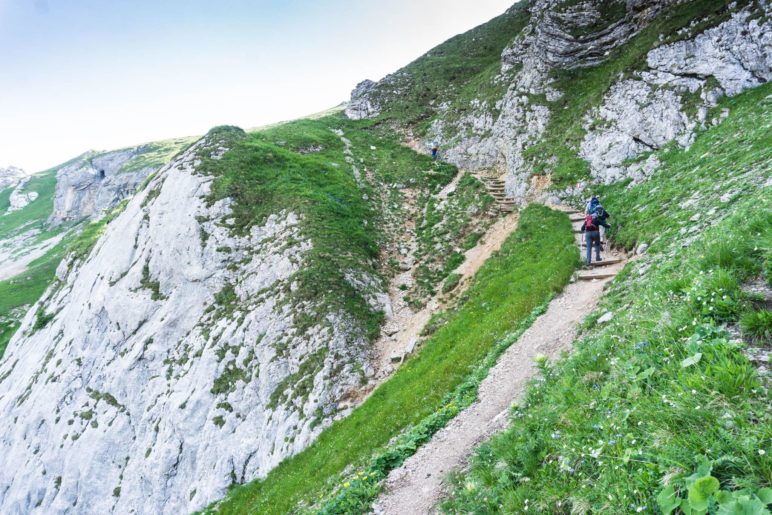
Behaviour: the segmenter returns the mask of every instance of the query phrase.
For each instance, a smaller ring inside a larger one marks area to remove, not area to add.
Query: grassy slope
[[[754,309],[750,298],[739,289],[742,283],[760,275],[772,284],[772,199],[769,186],[760,188],[772,170],[770,131],[772,123],[772,86],[767,85],[722,103],[733,111],[724,123],[700,135],[688,151],[662,152],[663,168],[647,182],[629,189],[622,184],[605,188],[602,198],[612,214],[615,240],[629,247],[639,242],[653,242],[648,255],[621,273],[575,345],[577,352],[547,371],[545,383],[532,386],[523,405],[513,413],[512,428],[479,449],[470,473],[457,479],[455,492],[444,508],[451,513],[523,512],[566,513],[656,511],[659,493],[665,508],[685,500],[689,485],[716,486],[707,476],[709,467],[723,490],[749,489],[753,493],[772,483],[772,425],[768,395],[741,349],[722,328]],[[715,222],[688,245],[681,245],[692,226]],[[591,323],[607,310],[615,312],[613,321],[600,327]],[[743,502],[760,510],[742,513],[764,513],[750,494]],[[715,507],[717,493],[708,502]]]
[[[374,96],[383,103],[384,111],[381,118],[416,127],[420,134],[427,128],[439,104],[444,101],[451,101],[451,111],[459,114],[469,108],[468,102],[474,98],[483,99],[490,97],[500,98],[505,92],[492,84],[492,79],[499,71],[501,63],[501,52],[522,29],[529,19],[526,9],[527,2],[521,2],[505,13],[463,34],[458,35],[438,46],[397,72],[397,87],[403,90],[395,97],[392,92],[394,86],[390,83]]]
[[[231,150],[220,161],[206,160],[204,167],[216,177],[210,200],[232,197],[236,232],[246,232],[252,225],[262,223],[269,215],[286,210],[304,215],[304,235],[312,240],[313,247],[306,258],[306,264],[294,277],[299,287],[291,293],[295,302],[311,302],[315,309],[304,309],[301,325],[308,326],[323,321],[330,309],[342,310],[350,314],[369,339],[376,335],[383,315],[370,309],[365,299],[366,292],[359,291],[344,278],[350,270],[360,270],[377,279],[381,277],[379,262],[380,247],[387,239],[371,199],[377,199],[387,184],[402,182],[424,191],[434,191],[450,181],[457,171],[454,167],[442,164],[434,165],[429,159],[401,146],[393,138],[375,131],[363,131],[339,114],[315,120],[301,120],[249,134],[231,128],[219,129],[230,141]],[[345,161],[344,144],[332,128],[344,130],[363,177],[363,186],[357,186],[350,164]],[[365,170],[370,171],[370,181],[366,177]]]
[[[18,318],[11,315],[16,308],[34,303],[40,296],[53,278],[55,270],[61,258],[61,253],[53,249],[31,263],[26,272],[8,280],[0,281],[0,359],[8,342],[19,326]],[[0,216],[0,239],[6,239],[27,230],[40,229],[45,236],[54,236],[57,231],[51,232],[44,225],[53,208],[53,198],[56,181],[56,168],[34,176],[27,184],[25,190],[38,192],[39,197],[24,209]]]
[[[337,486],[334,481],[349,464],[360,466],[393,437],[442,407],[443,400],[475,367],[497,341],[503,338],[551,294],[561,289],[570,276],[577,261],[570,226],[566,216],[535,205],[524,212],[518,229],[478,273],[458,312],[429,338],[416,357],[408,360],[391,379],[376,390],[368,400],[348,417],[335,423],[321,434],[315,443],[298,455],[283,462],[264,479],[235,489],[218,508],[221,513],[287,513],[300,501],[309,501]],[[549,255],[555,258],[547,263],[533,260],[533,255]]]
[[[33,191],[38,192],[38,198],[23,209],[4,215],[0,217],[0,239],[5,239],[14,234],[18,233],[20,229],[28,230],[35,228],[44,229],[45,222],[53,210],[53,200],[56,183],[56,169],[52,169],[32,177],[25,187],[25,191]]]

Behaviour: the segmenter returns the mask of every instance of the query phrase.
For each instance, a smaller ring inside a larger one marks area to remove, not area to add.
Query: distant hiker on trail
[[[433,161],[437,159],[438,155],[439,148],[439,144],[437,142],[433,142],[432,145],[431,151],[432,159]]]
[[[585,234],[586,252],[586,265],[590,267],[591,261],[592,248],[595,244],[596,256],[596,261],[601,261],[602,259],[600,254],[601,244],[600,228],[603,227],[607,228],[611,227],[598,215],[598,209],[594,209],[592,214],[586,214],[585,220],[581,227],[581,231]]]

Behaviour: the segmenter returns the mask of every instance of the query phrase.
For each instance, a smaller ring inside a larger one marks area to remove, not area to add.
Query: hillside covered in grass
[[[450,513],[520,513],[592,513],[605,510],[653,513],[767,513],[772,479],[772,421],[769,409],[770,370],[759,358],[770,351],[772,328],[769,315],[772,298],[772,159],[769,134],[772,127],[772,88],[765,86],[720,104],[732,114],[720,125],[701,133],[689,150],[662,153],[663,168],[644,183],[633,187],[622,184],[602,188],[602,198],[613,219],[613,241],[630,249],[646,242],[650,250],[616,278],[596,313],[587,322],[574,354],[546,369],[543,383],[533,385],[524,401],[512,411],[512,428],[480,448],[469,472],[456,478],[456,489],[443,508]],[[595,321],[607,312],[614,314],[610,322],[601,325]]]
[[[538,307],[567,282],[576,264],[576,252],[567,216],[540,206],[533,206],[523,213],[519,228],[506,242],[499,253],[481,269],[467,292],[447,317],[448,321],[428,338],[419,356],[410,360],[345,419],[332,425],[308,449],[277,467],[267,478],[234,490],[225,501],[214,507],[220,513],[285,513],[293,510],[298,502],[309,503],[330,492],[337,493],[344,480],[341,476],[350,465],[368,470],[367,479],[358,478],[356,486],[360,491],[331,501],[330,513],[360,511],[368,506],[380,480],[414,450],[415,443],[406,442],[394,449],[388,447],[390,440],[406,430],[417,428],[411,438],[424,440],[441,427],[466,403],[472,401],[475,385],[473,381],[456,391],[475,371],[492,349],[501,352],[500,343],[513,343],[508,337]],[[554,257],[548,264],[533,260],[532,255],[549,255]]]

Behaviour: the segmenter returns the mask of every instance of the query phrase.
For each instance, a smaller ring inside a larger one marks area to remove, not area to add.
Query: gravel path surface
[[[434,513],[438,503],[446,492],[448,472],[465,466],[469,457],[477,446],[507,426],[509,406],[520,398],[528,381],[538,373],[535,363],[536,356],[543,355],[552,360],[559,356],[561,351],[570,349],[579,325],[596,306],[609,279],[573,282],[552,301],[548,309],[502,356],[481,384],[477,401],[451,421],[401,466],[390,473],[385,482],[384,491],[372,510],[376,514],[401,515]],[[603,268],[617,272],[624,266],[622,262]],[[611,253],[608,257],[618,257]]]

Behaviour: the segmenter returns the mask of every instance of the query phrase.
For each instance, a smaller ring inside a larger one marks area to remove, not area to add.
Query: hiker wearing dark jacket
[[[591,261],[591,257],[593,244],[595,245],[596,253],[596,261],[601,261],[600,248],[600,227],[608,228],[607,229],[611,227],[596,213],[587,215],[581,229],[585,236],[586,248],[586,265],[590,267]]]

